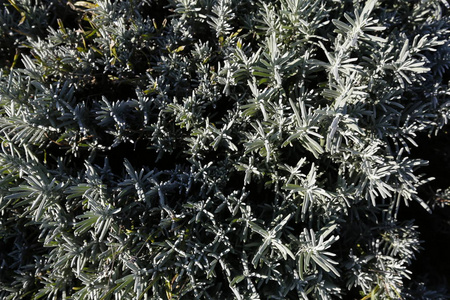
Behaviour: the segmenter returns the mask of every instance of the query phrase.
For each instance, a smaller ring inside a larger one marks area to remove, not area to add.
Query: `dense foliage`
[[[397,215],[411,202],[421,203],[423,210],[433,211],[418,194],[419,187],[431,179],[417,171],[428,162],[410,156],[417,134],[435,134],[446,124],[449,113],[450,28],[447,1],[217,0],[122,1],[10,0],[1,2],[0,21],[0,146],[0,298],[5,299],[248,299],[354,299],[443,299],[446,291],[428,289],[409,268],[421,246],[419,232],[413,220],[401,220]]]

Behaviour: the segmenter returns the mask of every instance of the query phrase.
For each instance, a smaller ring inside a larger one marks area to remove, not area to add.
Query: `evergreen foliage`
[[[417,191],[429,179],[417,170],[428,162],[410,156],[418,133],[435,134],[448,122],[449,106],[450,27],[447,0],[412,1],[252,0],[117,0],[61,1],[2,0],[0,15],[0,163],[0,298],[7,299],[346,299],[445,299],[446,291],[428,289],[409,269],[422,245],[414,220],[401,220],[397,214],[411,202],[420,203],[424,210],[433,211]]]

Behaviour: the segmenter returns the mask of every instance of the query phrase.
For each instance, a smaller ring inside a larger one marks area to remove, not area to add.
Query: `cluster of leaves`
[[[0,296],[4,299],[179,299],[328,299],[362,294],[363,298],[395,299],[417,297],[444,297],[443,293],[428,291],[422,284],[413,294],[404,283],[413,275],[408,269],[421,245],[414,222],[398,220],[397,214],[403,205],[415,200],[431,211],[418,194],[418,189],[427,179],[416,173],[427,162],[408,157],[417,133],[439,131],[449,118],[450,27],[445,1],[347,1],[265,0],[57,1],[37,5],[31,0],[10,0],[1,7],[0,150],[0,244]]]

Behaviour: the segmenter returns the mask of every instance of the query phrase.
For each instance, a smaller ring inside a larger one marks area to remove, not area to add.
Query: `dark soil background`
[[[420,194],[421,198],[427,202],[432,209],[433,213],[429,214],[416,202],[410,203],[410,207],[402,207],[400,214],[400,219],[414,219],[419,231],[420,230],[423,250],[417,254],[416,259],[412,265],[413,276],[412,280],[419,279],[427,283],[427,287],[434,289],[439,289],[446,288],[449,293],[450,286],[450,199],[439,199],[436,195],[437,190],[444,190],[450,186],[450,125],[446,125],[437,135],[430,136],[424,133],[418,137],[418,147],[412,151],[411,156],[429,161],[429,165],[420,169],[421,173],[425,173],[428,177],[433,177],[436,179],[421,188]],[[439,206],[439,202],[447,204]]]

